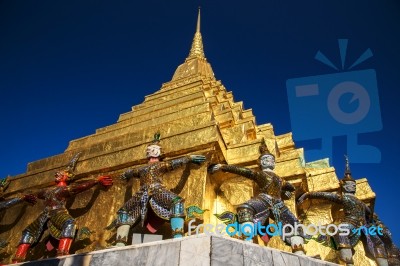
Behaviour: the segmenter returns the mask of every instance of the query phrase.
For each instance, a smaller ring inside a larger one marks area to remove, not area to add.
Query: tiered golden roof
[[[251,109],[244,110],[242,102],[235,102],[232,92],[228,91],[221,82],[215,78],[213,71],[205,56],[200,28],[200,10],[196,30],[190,52],[184,63],[177,67],[171,81],[164,83],[158,91],[146,97],[142,103],[132,107],[132,110],[121,115],[116,123],[97,130],[95,134],[71,141],[64,153],[30,163],[26,173],[14,177],[5,197],[11,196],[24,191],[52,185],[55,171],[65,166],[75,153],[82,152],[81,158],[76,166],[77,178],[90,178],[100,174],[117,176],[128,168],[146,163],[145,148],[151,141],[154,133],[159,131],[162,137],[161,142],[167,159],[190,153],[200,153],[206,155],[209,163],[221,162],[255,168],[261,142],[265,140],[270,152],[276,155],[276,173],[296,186],[298,194],[307,191],[338,191],[339,183],[335,170],[326,160],[308,163],[304,162],[304,150],[295,146],[291,133],[276,136],[271,124],[257,125]],[[252,181],[226,173],[220,173],[210,176],[207,172],[207,164],[197,168],[175,172],[165,177],[167,187],[175,187],[182,176],[186,177],[187,181],[180,194],[185,199],[187,205],[196,204],[209,211],[204,214],[204,223],[219,223],[213,215],[228,210],[235,210],[233,206],[250,198],[257,190]],[[91,244],[75,251],[79,253],[105,247],[114,234],[103,229],[115,218],[116,212],[139,186],[136,180],[126,183],[115,178],[115,185],[108,191],[91,190],[77,196],[70,206],[71,214],[76,217],[79,226],[88,226],[94,231]],[[2,230],[0,237],[11,242],[5,250],[8,257],[13,253],[23,229],[36,218],[42,207],[40,203],[32,207],[18,206],[6,211],[1,221]],[[300,209],[295,208],[293,196],[287,203],[293,213],[297,214],[304,222],[323,223],[330,223],[340,216],[340,210],[332,208],[330,203],[313,200],[313,204]],[[336,252],[311,240],[306,246],[309,255],[320,254],[323,259],[335,261],[338,257]],[[358,179],[357,196],[368,204],[373,205],[375,196],[366,179]],[[268,246],[289,250],[279,238],[273,238]],[[361,257],[362,249],[358,246],[356,260],[375,265],[372,261]],[[160,232],[168,236],[168,228]],[[33,259],[41,257],[37,255]]]

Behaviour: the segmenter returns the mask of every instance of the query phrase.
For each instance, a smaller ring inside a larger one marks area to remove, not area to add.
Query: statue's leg
[[[296,228],[296,224],[300,224],[298,220],[292,212],[284,205],[283,206],[283,202],[281,202],[277,204],[276,208],[280,210],[275,214],[274,212],[274,217],[279,215],[279,219],[282,223],[284,225],[288,225],[288,224],[292,225],[293,229],[293,230],[289,235],[289,236],[285,238],[285,242],[286,242],[291,245],[292,251],[294,254],[301,255],[305,255],[304,244],[304,238],[305,234],[302,229],[301,227]],[[290,228],[285,228],[288,229]]]
[[[117,228],[117,236],[115,246],[124,246],[128,245],[127,240],[128,242],[128,238],[130,227],[130,225],[122,225]]]
[[[12,260],[13,263],[16,263],[24,261],[30,246],[38,240],[42,231],[43,231],[45,225],[48,219],[47,213],[42,213],[39,217],[24,230],[14,257]]]
[[[172,192],[164,188],[159,187],[153,195],[149,202],[152,209],[157,216],[162,219],[170,221],[172,232],[172,238],[180,238],[184,236],[184,224],[185,214],[184,199]]]
[[[56,238],[60,238],[57,252],[58,256],[68,255],[70,247],[75,236],[76,230],[76,223],[75,219],[71,216],[65,208],[61,208],[63,209],[54,210],[49,213],[50,219],[48,223],[48,227],[51,235]]]
[[[117,216],[117,226],[118,224],[117,230],[117,234],[115,246],[124,246],[128,245],[128,238],[130,227],[130,218],[128,212],[122,208],[118,211]]]
[[[377,265],[380,266],[387,266],[389,265],[388,262],[387,258],[376,258]]]
[[[176,198],[172,200],[171,207],[171,216],[170,221],[172,232],[173,239],[174,238],[179,238],[183,237],[184,233],[184,222],[185,214],[184,209],[185,211],[184,205],[184,201],[185,200],[178,196]]]
[[[241,204],[237,209],[238,222],[241,224],[242,232],[239,232],[244,235],[239,235],[239,237],[247,241],[252,241],[254,236],[253,230],[254,228],[254,224],[253,219],[254,221],[255,210],[249,205],[245,204]]]
[[[20,243],[18,246],[18,247],[13,259],[12,258],[12,263],[18,263],[24,261],[27,253],[31,245],[32,244],[26,243]]]
[[[128,245],[128,239],[130,228],[135,225],[139,220],[141,216],[141,198],[144,193],[137,192],[133,197],[124,204],[124,206],[119,209],[117,213],[117,219],[116,223],[117,229],[117,233],[115,245],[117,247],[124,246]]]
[[[57,253],[58,256],[68,255],[76,230],[76,224],[75,220],[71,217],[70,219],[66,220],[62,226],[61,237],[60,239],[58,248]]]
[[[259,224],[265,224],[266,221],[268,221],[270,213],[266,198],[269,197],[265,194],[261,193],[259,195],[249,200],[244,203],[239,205],[236,209],[239,223],[241,228],[239,236],[240,238],[248,241],[252,241],[257,234],[254,230],[255,229],[254,220],[257,220]],[[264,239],[268,238],[267,237],[267,232],[265,232]]]
[[[348,229],[349,229],[351,233],[347,236],[343,236],[337,233],[334,237],[339,247],[339,258],[342,262],[346,263],[347,266],[353,266],[354,264],[353,257],[352,246],[356,244],[359,238],[359,236],[352,233],[352,229],[356,228],[353,225],[349,224],[342,224],[342,226],[344,226]]]
[[[353,257],[352,259],[353,254],[351,248],[344,247],[346,248],[340,248],[339,251],[340,260],[347,264],[345,265],[348,266],[353,266],[354,264]]]
[[[298,235],[295,235],[291,237],[290,240],[292,251],[294,254],[301,255],[305,255],[304,244],[304,239],[303,237]]]
[[[369,238],[372,240],[373,244],[374,253],[376,258],[377,265],[380,266],[388,266],[388,256],[387,252],[385,248],[384,242],[377,236],[379,235],[369,235]]]
[[[382,241],[386,251],[387,251],[387,257],[390,265],[400,265],[400,252],[397,246],[393,243],[392,236],[391,232],[390,231],[387,227],[383,226],[383,235],[379,236],[379,237]]]

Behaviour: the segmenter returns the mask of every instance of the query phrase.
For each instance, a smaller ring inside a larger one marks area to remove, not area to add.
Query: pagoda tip
[[[196,32],[200,32],[200,7],[199,5],[198,12],[198,16],[197,23]]]

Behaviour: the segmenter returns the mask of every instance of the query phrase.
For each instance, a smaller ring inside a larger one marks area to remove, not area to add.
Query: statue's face
[[[267,154],[268,155],[263,155],[260,159],[260,165],[261,169],[269,169],[273,170],[275,167],[275,160],[274,156]]]
[[[161,156],[161,147],[157,145],[149,145],[146,150],[146,157],[149,158],[156,158]]]
[[[345,193],[349,193],[354,194],[356,193],[356,182],[352,181],[345,181],[343,185],[342,186],[343,189]]]

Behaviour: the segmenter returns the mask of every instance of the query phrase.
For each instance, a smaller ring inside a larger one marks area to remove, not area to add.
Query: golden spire
[[[198,12],[198,16],[197,23],[196,32],[199,32],[200,34],[200,6]]]
[[[215,78],[210,64],[206,60],[203,47],[202,38],[200,31],[200,9],[199,7],[196,29],[189,55],[185,60],[185,62],[178,67],[173,75],[172,80],[176,80],[189,77],[190,76],[199,75],[204,77]]]
[[[202,37],[200,31],[200,8],[199,6],[197,24],[196,31],[194,37],[189,55],[188,59],[189,58],[194,57],[202,57],[204,58],[205,56],[203,48]]]

